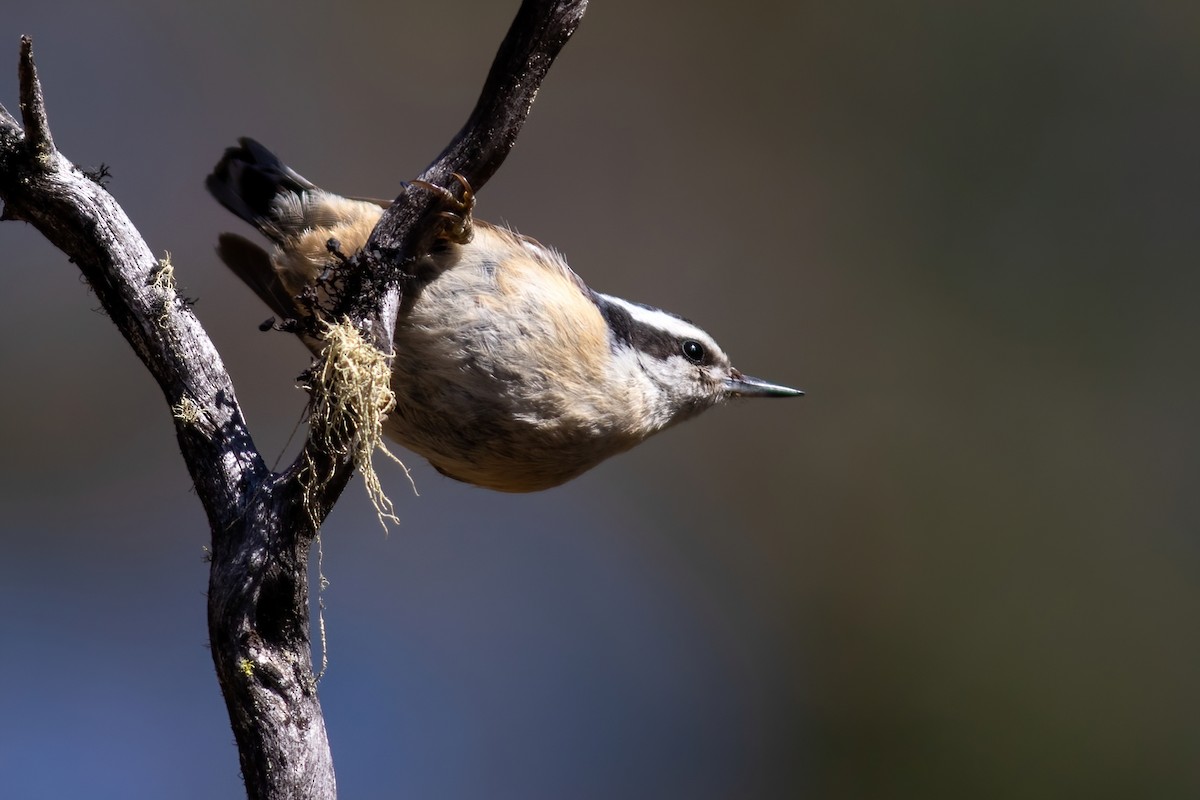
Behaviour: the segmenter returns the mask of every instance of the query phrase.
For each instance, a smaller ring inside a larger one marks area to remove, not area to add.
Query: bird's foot
[[[473,234],[472,212],[475,204],[475,196],[466,178],[458,173],[453,173],[452,177],[460,184],[462,191],[461,199],[451,190],[424,180],[413,180],[412,184],[432,192],[437,196],[443,207],[437,216],[440,227],[434,236],[438,239],[443,239],[459,244],[466,244],[471,241]]]

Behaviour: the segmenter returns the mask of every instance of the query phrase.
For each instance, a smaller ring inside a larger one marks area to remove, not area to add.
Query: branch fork
[[[107,313],[159,384],[171,412],[182,453],[212,528],[208,618],[212,655],[235,735],[248,795],[253,798],[335,798],[333,766],[313,672],[307,577],[308,551],[318,530],[357,467],[370,452],[342,446],[378,419],[351,419],[330,438],[312,430],[297,460],[281,473],[270,470],[254,444],[221,357],[186,301],[177,295],[169,268],[157,259],[120,206],[97,179],[74,165],[55,148],[29,36],[21,37],[18,71],[20,121],[0,105],[0,219],[20,219],[33,225],[78,266]],[[466,124],[437,158],[399,194],[380,220],[366,247],[339,267],[355,274],[374,302],[360,303],[350,323],[376,348],[386,371],[407,266],[427,252],[434,232],[445,227],[445,194],[454,179],[476,192],[486,184],[512,148],[547,71],[580,22],[587,0],[524,0],[500,48],[479,99]],[[321,474],[318,486],[304,480]]]

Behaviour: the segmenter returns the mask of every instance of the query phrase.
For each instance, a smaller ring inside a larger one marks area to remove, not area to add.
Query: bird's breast
[[[408,298],[396,326],[392,384],[397,404],[386,425],[389,435],[425,457],[451,477],[506,491],[530,491],[560,484],[640,440],[622,422],[628,415],[627,387],[611,385],[612,354],[607,323],[572,272],[553,254],[496,228],[477,226],[475,240],[434,258],[425,280]]]

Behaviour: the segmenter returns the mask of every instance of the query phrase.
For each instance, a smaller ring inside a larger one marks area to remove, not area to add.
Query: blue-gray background
[[[597,1],[545,86],[518,148],[480,198],[478,213],[559,246],[593,287],[683,312],[711,330],[745,371],[810,390],[804,401],[745,403],[710,413],[554,492],[509,498],[449,482],[411,456],[420,498],[396,468],[380,467],[404,522],[385,536],[355,484],[324,530],[330,668],[321,688],[341,790],[353,798],[820,798],[1195,797],[1200,791],[1199,501],[1200,6],[1193,2],[662,3]],[[205,644],[206,528],[158,391],[65,258],[20,223],[0,224],[3,484],[0,490],[0,796],[18,798],[213,798],[240,794],[236,755]],[[111,188],[157,253],[171,252],[180,283],[224,355],[261,448],[281,452],[304,403],[292,380],[308,362],[296,342],[254,328],[268,314],[214,259],[215,234],[242,227],[203,193],[202,177],[236,135],[259,137],[314,181],[350,193],[388,197],[442,147],[464,119],[517,2],[47,2],[6,6],[0,18],[0,63],[15,65],[18,34],[33,34],[58,146],[80,164],[112,166]],[[0,100],[15,111],[15,68],[0,69]]]

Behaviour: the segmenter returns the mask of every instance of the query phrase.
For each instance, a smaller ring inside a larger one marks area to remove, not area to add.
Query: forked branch
[[[248,795],[254,798],[330,798],[336,795],[332,763],[312,668],[307,579],[307,553],[320,522],[328,514],[355,469],[355,458],[310,437],[296,463],[283,473],[270,472],[253,443],[220,356],[187,303],[176,294],[170,259],[157,259],[112,195],[55,149],[29,37],[22,37],[19,63],[20,121],[0,106],[0,218],[25,220],[76,263],[107,313],[158,382],[170,407],[181,449],[212,528],[212,559],[209,588],[209,629],[212,654],[235,734]],[[454,171],[465,176],[476,191],[486,184],[512,148],[543,78],[582,17],[587,0],[525,0],[499,51],[480,98],[465,127],[419,178],[444,187]],[[384,352],[389,352],[406,267],[424,254],[437,213],[438,195],[409,183],[382,218],[367,249],[351,265],[374,291],[351,322]],[[330,475],[315,497],[304,497],[305,464],[316,464]]]

